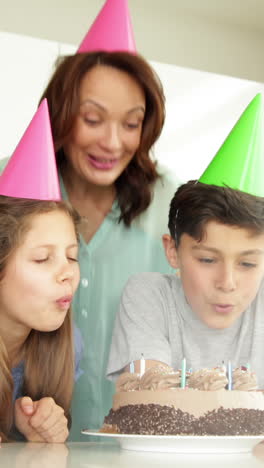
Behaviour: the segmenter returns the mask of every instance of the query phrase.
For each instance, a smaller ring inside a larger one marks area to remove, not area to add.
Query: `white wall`
[[[57,43],[40,39],[8,33],[0,32],[0,56],[1,60],[0,77],[0,158],[12,153],[24,130],[31,119],[37,107],[38,101],[51,73],[54,62],[58,55],[59,47]]]
[[[215,153],[250,100],[260,91],[264,92],[264,84],[195,70],[156,62],[152,62],[163,83],[167,100],[166,110],[167,114],[165,126],[160,139],[156,145],[155,154],[159,161],[174,170],[182,180],[197,178],[201,173]],[[75,46],[18,35],[0,32],[0,52],[1,62],[0,85],[0,158],[11,154],[36,110],[38,101],[53,69],[54,62],[59,54],[75,53]]]
[[[258,92],[262,92],[264,98],[264,84],[195,70],[157,63],[153,63],[161,79],[165,89],[166,101],[166,122],[161,137],[156,145],[155,154],[161,162],[175,170],[182,180],[186,180],[199,177],[219,148],[249,102]]]

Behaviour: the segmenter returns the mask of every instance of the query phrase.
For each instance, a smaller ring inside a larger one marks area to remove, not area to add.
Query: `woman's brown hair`
[[[144,91],[146,102],[146,110],[142,128],[141,140],[139,147],[130,163],[116,181],[117,197],[121,211],[120,222],[122,219],[128,227],[132,220],[148,207],[151,201],[152,185],[159,176],[156,167],[156,163],[151,159],[150,150],[160,134],[164,123],[165,115],[165,100],[162,86],[158,77],[152,68],[141,56],[123,52],[94,52],[92,53],[83,53],[65,57],[59,63],[57,68],[41,98],[47,98],[49,108],[56,155],[59,167],[65,161],[64,146],[69,141],[79,110],[79,91],[81,82],[87,72],[96,66],[109,66],[129,74],[139,85]]]
[[[42,332],[32,329],[24,345],[23,353],[24,369],[24,375],[23,394],[29,396],[34,400],[49,396],[53,398],[59,406],[64,409],[66,417],[70,418],[69,411],[74,379],[74,359],[71,314],[69,310],[61,327],[55,331],[47,332]],[[31,222],[35,216],[54,211],[61,211],[68,215],[73,221],[77,235],[77,225],[79,221],[76,212],[65,202],[41,201],[20,199],[9,197],[0,196],[0,284],[5,274],[5,269],[9,259],[18,246],[22,244],[25,235],[31,227]],[[13,421],[13,381],[8,354],[0,334],[0,435],[2,440],[8,440]]]
[[[264,233],[264,198],[255,196],[241,191],[230,188],[204,184],[196,181],[191,181],[180,186],[176,192],[170,204],[169,219],[168,227],[171,235],[175,240],[177,246],[179,245],[181,236],[185,233],[197,240],[201,241],[203,237],[205,227],[208,222],[213,221],[230,226],[234,226],[245,229],[255,235]]]

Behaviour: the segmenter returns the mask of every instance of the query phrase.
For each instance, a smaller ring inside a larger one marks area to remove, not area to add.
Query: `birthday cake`
[[[105,420],[100,432],[135,434],[166,435],[259,435],[264,434],[264,396],[262,391],[257,390],[256,374],[243,367],[232,370],[232,390],[228,389],[228,381],[224,367],[205,369],[186,374],[186,386],[181,389],[181,371],[175,371],[167,366],[158,366],[149,369],[142,375],[126,372],[119,377],[116,384],[116,392],[113,398],[113,406]]]

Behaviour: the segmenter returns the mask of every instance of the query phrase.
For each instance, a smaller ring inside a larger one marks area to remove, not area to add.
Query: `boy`
[[[198,182],[189,182],[178,189],[171,203],[169,217],[170,235],[163,235],[163,244],[168,261],[172,267],[179,269],[179,277],[157,273],[144,273],[131,278],[125,288],[116,322],[108,366],[108,374],[111,379],[121,372],[129,369],[129,363],[134,361],[135,371],[139,372],[139,361],[143,353],[147,368],[162,362],[177,369],[181,367],[182,358],[186,357],[187,367],[196,370],[203,367],[214,367],[230,360],[234,367],[250,364],[257,375],[259,387],[264,387],[264,366],[263,362],[264,346],[264,199],[263,183],[260,177],[264,154],[260,145],[261,137],[260,115],[261,99],[259,94],[250,104],[228,138]],[[244,125],[253,127],[248,143],[235,152],[231,144],[232,154],[228,151],[231,139],[232,143],[246,134]],[[234,170],[230,166],[230,158],[235,159]],[[228,163],[228,172],[224,173]]]

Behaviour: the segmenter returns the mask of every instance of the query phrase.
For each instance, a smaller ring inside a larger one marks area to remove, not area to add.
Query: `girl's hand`
[[[55,402],[52,397],[46,397],[33,402],[30,397],[23,397],[15,400],[14,415],[16,428],[25,436],[28,441],[35,442],[42,442],[61,443],[65,442],[69,434],[68,427],[68,421],[64,414],[64,410],[59,406]]]

